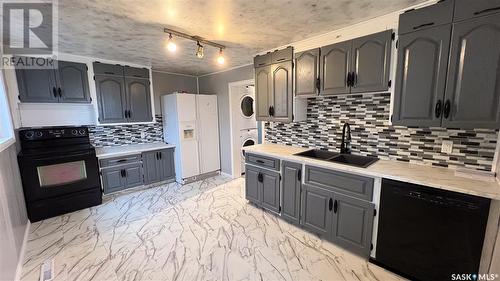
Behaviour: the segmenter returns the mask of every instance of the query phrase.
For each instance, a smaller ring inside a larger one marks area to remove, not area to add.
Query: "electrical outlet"
[[[441,152],[444,153],[451,154],[453,150],[453,142],[451,141],[443,141],[442,144]]]
[[[146,133],[145,132],[141,132],[141,139],[145,139],[146,137]]]

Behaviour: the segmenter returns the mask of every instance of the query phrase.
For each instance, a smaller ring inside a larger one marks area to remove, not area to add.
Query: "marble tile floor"
[[[41,262],[53,258],[55,266],[55,281],[86,280],[307,280],[375,280],[382,281],[401,280],[398,276],[378,267],[278,218],[274,215],[250,204],[244,198],[244,178],[233,180],[222,175],[187,185],[172,183],[147,189],[137,190],[110,196],[102,205],[31,224],[21,281],[39,281]]]

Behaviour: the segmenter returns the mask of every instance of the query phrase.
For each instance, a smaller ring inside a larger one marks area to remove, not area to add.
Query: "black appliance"
[[[490,204],[489,199],[384,179],[382,183],[376,252],[376,257],[370,261],[413,280],[451,280],[453,274],[478,274],[480,260]]]
[[[49,127],[45,128],[37,128],[23,129],[19,131],[21,149],[18,158],[29,219],[33,222],[93,206],[101,204],[102,200],[98,164],[94,147],[90,143],[88,129],[84,127]]]

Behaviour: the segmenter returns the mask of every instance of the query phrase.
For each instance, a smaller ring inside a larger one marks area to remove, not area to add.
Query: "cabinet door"
[[[63,61],[58,61],[58,69],[57,76],[60,92],[60,102],[73,103],[89,103],[90,101],[89,88],[87,72],[87,65],[82,63],[69,62]]]
[[[142,155],[144,179],[144,184],[149,184],[161,181],[160,176],[160,169],[159,156],[158,151],[150,151],[148,152],[143,152]]]
[[[446,83],[446,77],[451,31],[451,24],[439,27],[433,28],[406,34],[399,37],[399,41],[393,117],[393,123],[397,125],[416,126],[440,126],[441,122],[442,110],[444,106],[444,95]]]
[[[123,168],[122,167],[119,167],[115,168],[111,168],[103,169],[102,172],[102,179],[103,191],[105,194],[121,190],[125,188],[126,186],[126,180],[124,176]]]
[[[262,187],[262,201],[261,203],[263,207],[274,212],[279,212],[280,202],[280,177],[279,173],[265,170],[261,170],[261,175],[262,173],[261,179],[262,179],[261,183]]]
[[[256,103],[256,115],[257,121],[269,121],[269,115],[271,103],[270,96],[271,98],[271,66],[265,66],[256,68],[255,69],[255,79],[256,85],[255,89]]]
[[[295,65],[295,96],[305,96],[316,95],[319,90],[317,84],[317,80],[319,77],[319,59],[320,49],[313,49],[296,54]]]
[[[126,122],[125,112],[127,104],[126,105],[125,83],[123,77],[99,75],[95,76],[96,89],[98,101],[99,115],[99,119],[100,123],[113,123]]]
[[[443,127],[462,128],[500,128],[500,13],[489,16],[483,17],[454,24],[446,91],[446,103],[450,105],[449,114],[443,113]]]
[[[293,115],[293,102],[292,79],[292,71],[293,65],[292,61],[281,62],[283,63],[272,64],[272,84],[271,82],[272,89],[271,93],[272,99],[272,118],[274,121],[285,122],[291,122]]]
[[[489,15],[489,14],[500,13],[500,0],[476,0],[472,1],[468,0],[455,0],[455,6],[454,21],[458,21],[475,17],[479,17]]]
[[[139,163],[134,165],[128,166],[124,168],[125,172],[126,182],[126,187],[128,188],[143,185],[143,174],[141,165]]]
[[[282,207],[281,211],[282,217],[294,223],[299,223],[300,215],[300,204],[301,182],[302,165],[297,163],[288,162],[284,161],[283,164],[283,168],[282,172],[283,176],[282,187]]]
[[[351,68],[354,73],[353,84],[351,90],[352,93],[372,92],[381,91],[387,91],[388,87],[390,63],[392,38],[391,40],[392,30],[385,31],[355,39],[352,42],[352,64]]]
[[[174,178],[175,176],[174,154],[174,149],[166,149],[159,151],[160,161],[159,170],[160,180],[162,181]]]
[[[353,252],[368,257],[371,250],[371,242],[374,213],[374,204],[361,200],[335,193],[332,237],[333,242]]]
[[[245,193],[246,199],[254,203],[260,203],[261,199],[260,198],[259,185],[260,187],[259,178],[259,173],[260,173],[259,169],[251,166],[246,165],[245,176]]]
[[[147,122],[152,121],[151,101],[149,79],[134,78],[130,78],[125,78],[127,98],[128,108],[130,117],[129,115],[128,121],[133,122]]]
[[[350,93],[350,88],[347,82],[347,78],[351,65],[351,55],[352,41],[348,41],[327,46],[321,48],[320,73],[321,86],[320,91],[321,94],[326,95],[343,94]]]
[[[57,93],[56,80],[54,69],[16,69],[16,73],[19,91],[19,97],[21,102],[53,103],[57,103],[59,100]]]
[[[302,226],[310,230],[311,231],[329,238],[332,230],[332,218],[333,196],[333,192],[320,188],[305,184],[303,185],[302,200],[302,207],[301,222]]]

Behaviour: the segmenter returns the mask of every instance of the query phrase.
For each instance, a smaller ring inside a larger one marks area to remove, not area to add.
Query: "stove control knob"
[[[38,130],[35,134],[35,135],[37,138],[41,138],[43,136],[43,132],[39,131]]]
[[[24,134],[27,139],[32,139],[34,136],[34,132],[32,131],[26,131],[28,132],[24,132],[26,133]]]
[[[73,136],[77,136],[78,135],[78,131],[75,129],[73,129],[71,133],[72,133]]]
[[[83,135],[87,134],[86,133],[84,129],[80,129],[79,132],[79,134],[83,136]]]

